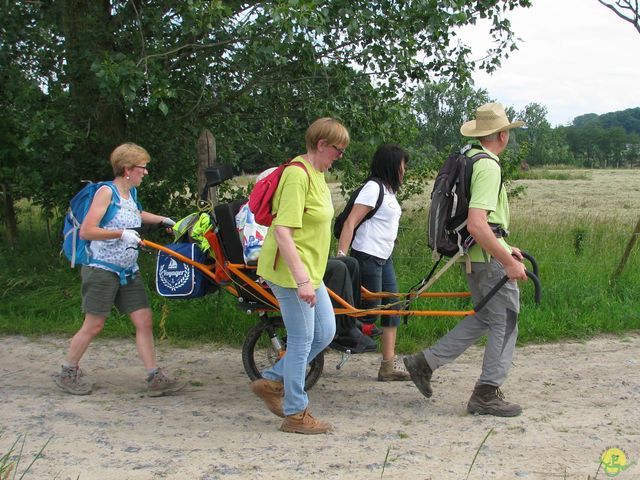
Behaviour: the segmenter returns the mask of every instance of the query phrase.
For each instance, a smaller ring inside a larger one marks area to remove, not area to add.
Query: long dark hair
[[[409,161],[409,154],[402,148],[398,145],[394,144],[384,144],[379,146],[374,155],[371,164],[371,171],[370,175],[379,179],[391,190],[396,194],[401,184],[401,167],[403,160],[407,165]]]

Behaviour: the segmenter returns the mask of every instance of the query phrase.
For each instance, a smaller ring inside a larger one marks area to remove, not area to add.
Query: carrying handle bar
[[[474,310],[476,313],[482,309],[488,302],[506,283],[509,279],[507,275],[504,275],[486,296],[482,298],[478,304],[474,306]],[[541,300],[541,284],[539,279],[537,275],[530,271],[526,270],[526,275],[534,282],[535,292],[534,296],[536,304],[539,304]]]
[[[532,255],[527,252],[521,250],[521,253],[523,257],[531,263],[532,268],[532,272],[539,280],[539,271],[538,264],[536,260]]]

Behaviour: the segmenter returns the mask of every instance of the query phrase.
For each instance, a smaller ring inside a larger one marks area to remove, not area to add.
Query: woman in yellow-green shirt
[[[274,366],[262,372],[262,378],[251,383],[253,392],[260,397],[274,414],[285,418],[280,429],[286,432],[309,434],[324,433],[331,429],[331,424],[313,418],[308,408],[308,398],[304,388],[307,364],[328,346],[335,334],[335,319],[331,302],[323,281],[331,240],[331,223],[334,213],[330,192],[323,175],[343,153],[350,140],[349,133],[341,123],[333,118],[326,117],[315,120],[308,128],[305,137],[307,152],[294,158],[293,162],[301,162],[307,168],[289,167],[284,170],[272,202],[272,210],[275,216],[267,235],[259,258],[257,273],[267,282],[278,301],[287,333],[287,352]]]

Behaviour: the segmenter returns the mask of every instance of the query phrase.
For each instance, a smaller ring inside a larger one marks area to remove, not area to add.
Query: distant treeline
[[[588,167],[625,167],[637,165],[640,161],[640,108],[632,108],[621,111],[612,112],[601,115],[591,114],[586,114],[575,118],[571,126],[563,127],[557,127],[564,136],[571,155],[567,163]]]
[[[515,131],[512,148],[509,149],[510,163],[534,166],[561,164],[591,168],[613,168],[640,165],[640,107],[599,115],[591,113],[576,117],[570,125],[552,127],[547,118],[547,107],[537,103],[530,103],[521,112],[507,106],[509,118],[525,120],[526,126]],[[471,117],[476,107],[484,103],[501,99],[491,99],[485,89],[460,88],[444,83],[426,85],[416,93],[412,107],[417,117],[422,138],[427,145],[418,145],[416,151],[427,152],[431,149],[432,155],[453,148],[462,141],[458,130],[462,122]]]

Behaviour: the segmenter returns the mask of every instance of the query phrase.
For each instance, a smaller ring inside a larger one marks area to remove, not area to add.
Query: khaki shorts
[[[128,314],[144,308],[150,308],[146,291],[139,273],[125,285],[120,285],[118,274],[100,268],[83,266],[81,270],[82,288],[82,312],[107,317],[114,305],[121,314]]]

